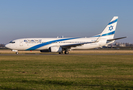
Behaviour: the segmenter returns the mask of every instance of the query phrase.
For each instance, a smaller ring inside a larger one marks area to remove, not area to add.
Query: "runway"
[[[40,51],[19,51],[19,54],[15,54],[17,53],[10,51],[12,50],[0,50],[0,56],[8,56],[23,55],[59,55],[57,56],[64,55],[69,55],[67,56],[72,55],[133,55],[133,50],[78,50],[70,51],[70,53],[68,54],[61,54],[48,52],[44,53],[40,53]]]
[[[64,56],[77,55],[75,56],[79,55],[81,56],[88,55],[104,55],[102,56],[107,55],[133,55],[133,54],[129,53],[119,53],[113,54],[115,53],[105,54],[101,53],[103,54],[96,54],[98,53],[92,54],[42,54],[34,53],[36,54],[31,53],[33,54],[0,54],[0,56],[20,56],[18,55],[22,56],[26,55],[25,56],[31,55],[29,56],[35,55],[33,56],[37,55],[36,56],[42,55],[49,56],[47,55],[51,56],[50,55],[60,56],[64,55]]]

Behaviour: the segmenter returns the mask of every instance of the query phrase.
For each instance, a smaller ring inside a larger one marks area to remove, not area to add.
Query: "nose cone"
[[[6,48],[10,48],[10,45],[8,44],[5,45]]]

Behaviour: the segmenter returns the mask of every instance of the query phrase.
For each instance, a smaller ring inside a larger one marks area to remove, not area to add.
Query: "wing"
[[[70,44],[66,45],[62,45],[59,47],[65,48],[69,48],[79,46],[81,46],[85,44],[94,43],[98,41],[93,41],[95,42],[90,42],[80,43]]]

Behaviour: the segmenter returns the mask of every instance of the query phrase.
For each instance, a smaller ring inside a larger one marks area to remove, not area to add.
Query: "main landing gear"
[[[69,50],[67,49],[65,49],[64,52],[64,54],[69,54]],[[63,49],[60,53],[59,51],[59,54],[63,54]]]
[[[65,50],[65,54],[69,54],[69,53],[68,49],[66,52]]]

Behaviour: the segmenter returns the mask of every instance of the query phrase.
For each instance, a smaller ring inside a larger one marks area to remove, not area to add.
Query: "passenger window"
[[[29,42],[26,40],[24,40],[24,42]]]

